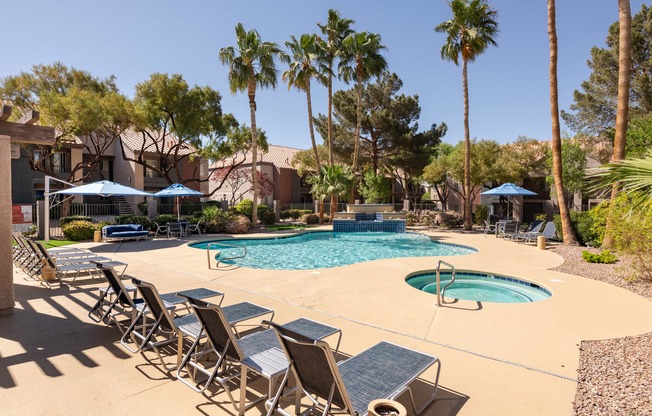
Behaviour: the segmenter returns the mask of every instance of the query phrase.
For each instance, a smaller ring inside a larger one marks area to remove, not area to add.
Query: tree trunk
[[[561,219],[563,234],[563,240],[565,245],[578,245],[577,239],[573,230],[571,223],[569,211],[566,204],[566,198],[563,184],[562,171],[563,167],[562,163],[561,140],[558,103],[557,66],[557,54],[558,48],[556,30],[556,23],[555,0],[548,0],[548,31],[550,47],[550,102],[552,126],[552,147],[553,173]]]
[[[332,60],[329,64],[328,85],[328,116],[327,133],[327,137],[329,156],[329,165],[333,167],[333,158],[332,139],[331,134],[332,136]]]
[[[337,208],[337,196],[335,195],[331,195],[330,204],[330,212],[331,224],[334,217],[334,213],[336,212]]]
[[[612,162],[617,162],[625,158],[626,137],[628,122],[629,99],[630,91],[632,58],[631,53],[631,9],[629,0],[618,0],[619,18],[619,68],[617,109],[615,130],[614,151]],[[607,220],[604,239],[601,246],[605,249],[612,249],[614,244],[612,235],[613,219],[612,215],[608,215]],[[611,195],[611,207],[613,207],[619,191],[619,183],[615,183],[612,188]]]
[[[464,189],[464,230],[472,230],[472,211],[471,188],[470,170],[471,148],[471,144],[469,124],[469,104],[468,81],[468,63],[467,59],[463,58],[463,84],[464,106],[464,127],[465,143],[464,166],[464,181],[463,185]]]
[[[256,88],[256,81],[252,71],[248,83],[248,93],[250,109],[252,140],[251,150],[252,152],[252,182],[253,190],[252,213],[252,226],[257,227],[258,190],[257,165],[257,132],[255,112],[256,112],[255,94]]]
[[[311,95],[310,81],[307,79],[306,92],[307,99],[308,117],[310,134],[316,165],[317,172],[321,171],[321,164],[315,138],[313,120],[312,112]]]
[[[362,67],[358,65],[357,74],[357,99],[356,122],[354,149],[352,169],[354,176],[350,193],[349,203],[353,203],[355,195],[355,188],[357,184],[357,170],[358,166],[359,144],[360,133],[361,129],[362,105],[362,80],[363,74]]]

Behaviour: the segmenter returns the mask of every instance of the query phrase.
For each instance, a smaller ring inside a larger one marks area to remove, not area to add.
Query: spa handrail
[[[443,260],[439,260],[437,264],[436,271],[436,282],[437,302],[437,306],[441,306],[444,295],[446,289],[455,282],[456,271],[455,266]],[[446,265],[452,270],[451,277],[451,281],[440,291],[440,269],[442,264]]]
[[[246,256],[247,252],[246,246],[237,245],[225,243],[220,241],[216,242],[209,242],[206,247],[208,264],[208,268],[211,269],[211,263],[210,250],[212,245],[219,245],[232,248],[239,248],[243,249],[242,255],[238,256],[222,258],[217,259],[216,267],[219,267],[219,264],[221,261],[242,258]],[[217,255],[222,255],[219,251]]]

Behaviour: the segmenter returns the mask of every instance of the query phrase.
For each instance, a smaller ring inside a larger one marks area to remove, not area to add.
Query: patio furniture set
[[[116,326],[121,332],[120,344],[133,353],[154,352],[163,369],[196,392],[211,396],[215,390],[212,386],[225,391],[235,411],[241,416],[263,400],[268,415],[277,414],[290,415],[290,407],[297,414],[333,414],[365,415],[373,399],[396,399],[404,393],[409,394],[413,414],[419,414],[435,400],[441,364],[437,357],[384,341],[355,356],[342,361],[337,361],[342,331],[338,328],[306,318],[300,318],[281,324],[273,321],[275,311],[246,301],[222,307],[224,293],[204,288],[165,294],[160,294],[154,285],[132,277],[130,285],[125,285],[114,268],[100,265],[98,269],[110,285],[101,290],[99,299],[88,314],[93,321]],[[412,383],[428,369],[436,364],[436,372],[431,395],[417,407],[411,388]],[[250,382],[255,375],[267,380],[267,391],[255,391]],[[166,361],[165,353],[167,345],[176,346],[176,360],[172,363]],[[338,337],[334,349],[324,340],[332,337]],[[232,392],[239,384],[239,395]],[[240,330],[242,324],[247,331]]]

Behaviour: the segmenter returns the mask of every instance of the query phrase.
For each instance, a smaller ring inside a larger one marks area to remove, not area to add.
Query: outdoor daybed
[[[124,224],[122,225],[110,225],[102,227],[102,238],[104,241],[113,240],[121,240],[134,239],[139,240],[141,237],[147,239],[148,231],[143,229],[142,225],[138,224]]]

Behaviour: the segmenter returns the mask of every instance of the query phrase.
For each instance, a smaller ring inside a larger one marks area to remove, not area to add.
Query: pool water
[[[221,241],[227,244],[246,246],[247,256],[232,260],[224,260],[223,263],[253,268],[280,270],[304,270],[336,267],[374,260],[390,258],[434,256],[448,256],[469,254],[477,251],[470,247],[434,242],[427,236],[416,233],[363,232],[359,233],[313,232],[297,236],[260,239],[214,240],[210,248],[221,251],[220,258],[234,257],[242,253],[242,249],[229,248],[215,243]],[[193,248],[206,249],[209,241],[190,244]]]
[[[503,303],[516,303],[533,302],[548,299],[551,295],[550,291],[536,284],[515,278],[479,272],[457,272],[455,283],[446,289],[444,295],[446,299],[454,298],[473,301]],[[436,274],[432,272],[411,275],[406,278],[406,282],[417,289],[429,293],[436,294]],[[451,280],[451,272],[440,272],[440,288],[443,289]]]

